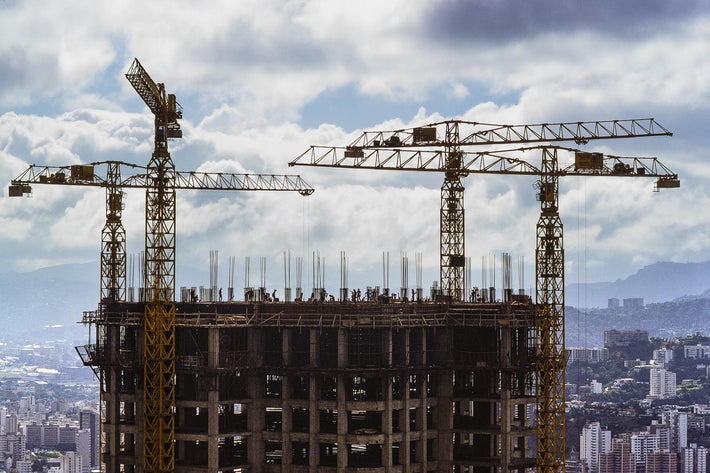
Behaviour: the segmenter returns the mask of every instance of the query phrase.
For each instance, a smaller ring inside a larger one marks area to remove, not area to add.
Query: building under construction
[[[526,296],[504,303],[465,303],[393,301],[383,296],[375,302],[185,302],[176,304],[175,472],[247,471],[252,472],[433,472],[454,471],[465,472],[522,471],[535,465],[534,384],[534,307]],[[84,316],[96,329],[96,343],[84,347],[84,361],[95,368],[102,383],[105,447],[103,458],[109,472],[143,471],[143,404],[142,330],[143,303],[112,303]]]

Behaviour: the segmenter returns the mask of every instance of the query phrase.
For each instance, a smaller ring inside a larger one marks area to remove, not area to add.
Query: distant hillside
[[[3,300],[0,304],[0,340],[16,339],[41,340],[44,335],[53,339],[74,337],[75,334],[85,334],[87,330],[77,323],[81,321],[83,311],[96,309],[99,296],[99,273],[98,262],[85,264],[70,264],[51,267],[23,273],[0,273],[0,296]]]
[[[633,275],[625,279],[620,279],[614,282],[605,282],[582,284],[573,284],[566,286],[565,300],[567,305],[575,307],[584,307],[593,308],[605,308],[609,298],[643,298],[646,304],[669,301],[686,296],[694,296],[702,294],[710,295],[710,261],[698,263],[683,263],[661,262],[646,266]]]
[[[566,308],[566,341],[568,346],[603,346],[603,331],[612,329],[623,330],[647,330],[651,337],[669,338],[688,335],[697,332],[710,333],[710,298],[692,298],[660,303],[648,304],[645,308],[635,309],[592,309],[585,312],[571,307]]]

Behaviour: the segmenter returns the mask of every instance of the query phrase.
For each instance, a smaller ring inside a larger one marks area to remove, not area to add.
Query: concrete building
[[[38,448],[42,447],[43,443],[42,438],[42,425],[33,422],[33,423],[24,426],[24,428],[26,439],[26,445],[28,449]]]
[[[688,447],[682,449],[680,457],[681,459],[681,464],[680,473],[708,473],[707,467],[708,455],[708,449],[702,446],[699,446],[692,442]]]
[[[87,473],[90,471],[91,453],[91,431],[88,429],[81,429],[77,431],[76,444],[76,452],[81,458],[81,473]]]
[[[605,361],[608,357],[608,349],[601,347],[586,348],[582,347],[566,347],[566,357],[568,363],[575,362],[599,363]]]
[[[602,383],[594,379],[590,382],[590,389],[592,394],[602,394],[603,391],[603,387]]]
[[[599,459],[601,454],[609,451],[611,447],[611,431],[603,429],[599,422],[593,422],[584,426],[580,438],[580,458],[586,462],[590,473],[599,473]]]
[[[604,331],[604,348],[611,349],[619,347],[626,347],[636,343],[648,342],[649,338],[648,331],[638,330],[631,331],[615,330]]]
[[[331,303],[271,303],[265,302],[177,303],[176,362],[175,471],[179,473],[213,473],[243,469],[253,473],[268,472],[429,471],[523,472],[535,466],[536,429],[533,416],[536,400],[533,393],[535,343],[533,305],[524,297],[515,302],[497,303],[393,302]],[[109,473],[139,471],[143,462],[142,350],[144,306],[140,303],[118,303],[86,316],[97,328],[97,344],[84,348],[85,363],[96,368],[102,381],[100,397],[106,412],[104,427],[107,443],[102,458]]]
[[[44,448],[55,449],[59,444],[59,425],[53,424],[43,425],[43,441],[42,445]]]
[[[673,350],[665,348],[660,348],[653,351],[652,359],[654,364],[662,367],[666,367],[673,359]]]
[[[648,453],[646,457],[645,473],[677,473],[678,463],[677,454],[666,450],[659,450],[659,451]]]
[[[17,473],[32,473],[32,461],[27,459],[15,462],[15,469]]]
[[[636,465],[638,470],[644,469],[647,454],[659,450],[661,447],[661,441],[657,433],[652,433],[648,431],[636,432],[631,435],[630,440],[630,450],[635,456]]]
[[[671,452],[680,453],[682,449],[687,447],[687,423],[688,413],[675,410],[664,410],[662,413],[662,422],[669,427],[670,437],[670,444],[669,448]]]
[[[613,439],[612,444],[611,451],[599,453],[599,473],[636,473],[636,456],[632,452],[629,443],[622,439]]]
[[[88,429],[90,433],[90,455],[88,459],[85,459],[85,466],[89,469],[95,469],[100,467],[99,453],[100,447],[100,418],[99,414],[96,410],[85,408],[80,411],[79,416],[79,429]]]
[[[68,425],[59,427],[59,439],[58,448],[62,450],[76,450],[76,438],[78,429],[76,426]]]
[[[663,368],[652,368],[649,370],[650,376],[649,397],[656,399],[663,399],[676,397],[677,393],[676,382],[676,374]]]
[[[609,298],[608,301],[608,309],[618,309],[620,306],[620,300],[617,298]]]
[[[18,422],[18,418],[16,414],[9,414],[6,416],[5,427],[5,433],[10,434],[14,434],[18,432],[19,427]]]
[[[710,346],[698,344],[696,345],[688,345],[684,346],[684,357],[687,359],[705,359],[710,358]]]
[[[67,451],[61,458],[61,469],[62,473],[82,473],[82,467],[81,456],[77,453],[73,451]]]
[[[623,301],[623,307],[626,308],[643,308],[644,306],[644,299],[642,298],[624,298]]]

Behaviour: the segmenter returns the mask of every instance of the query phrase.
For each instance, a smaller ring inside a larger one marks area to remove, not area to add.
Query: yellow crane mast
[[[145,305],[143,326],[144,368],[143,384],[144,416],[144,470],[148,473],[165,473],[174,471],[175,426],[174,422],[175,390],[175,217],[176,213],[175,168],[168,149],[168,138],[182,138],[182,132],[177,120],[182,118],[182,111],[173,94],[166,94],[164,84],[154,82],[136,58],[125,76],[154,114],[155,131],[154,136],[154,149],[147,168],[147,176],[149,185],[146,189],[145,266],[146,287],[148,300]]]
[[[542,473],[564,471],[565,438],[564,347],[564,271],[563,230],[558,211],[558,179],[562,176],[655,177],[657,189],[679,187],[678,177],[655,158],[622,158],[549,145],[505,150],[494,150],[472,153],[461,151],[465,146],[490,146],[519,143],[547,143],[571,141],[581,145],[596,139],[666,136],[673,135],[652,118],[642,119],[527,125],[499,125],[455,120],[435,123],[417,128],[388,131],[365,132],[347,147],[312,146],[288,165],[429,172],[445,173],[442,187],[440,217],[440,282],[444,297],[454,301],[462,300],[464,252],[464,224],[463,187],[460,178],[472,173],[484,173],[538,176],[539,198],[541,202],[541,215],[537,227],[536,262],[536,305],[537,359],[535,364],[537,408],[537,468]],[[542,162],[537,166],[513,155],[535,149],[542,151]],[[574,164],[559,170],[557,158],[558,149],[574,153]]]

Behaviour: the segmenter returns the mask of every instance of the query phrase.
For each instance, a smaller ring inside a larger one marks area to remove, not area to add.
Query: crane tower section
[[[182,133],[177,120],[182,117],[182,112],[173,94],[166,95],[164,84],[155,84],[136,58],[125,76],[153,113],[155,121],[154,151],[147,167],[148,186],[146,190],[146,223],[145,266],[146,284],[149,296],[145,307],[143,328],[144,360],[143,390],[144,396],[144,468],[147,473],[168,473],[174,471],[175,426],[174,422],[175,388],[175,219],[176,211],[175,168],[168,150],[168,138],[182,138]]]

